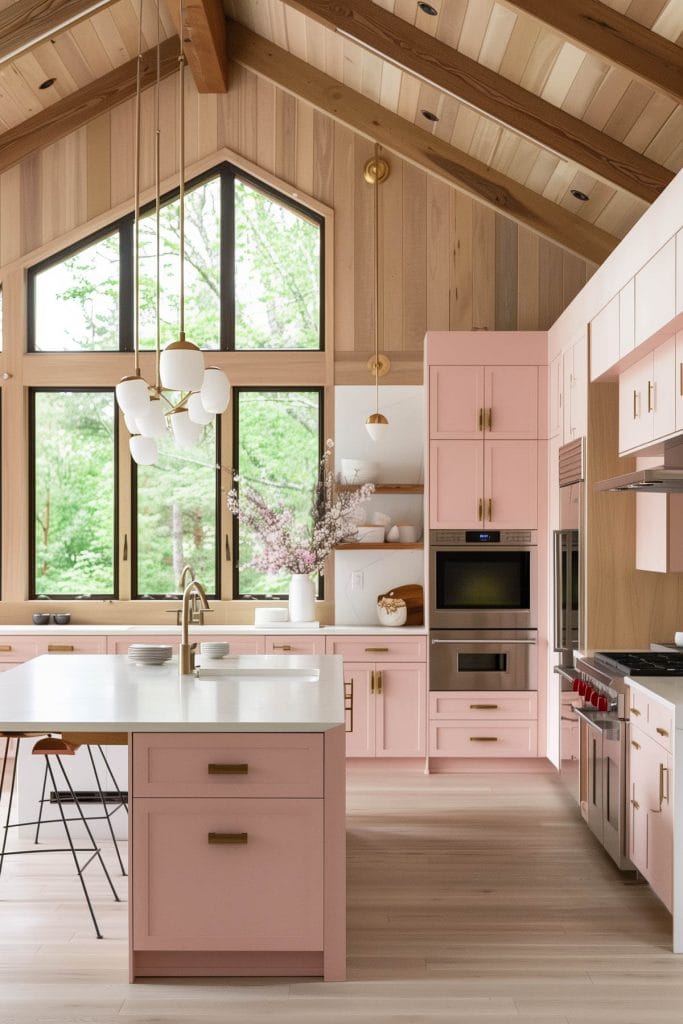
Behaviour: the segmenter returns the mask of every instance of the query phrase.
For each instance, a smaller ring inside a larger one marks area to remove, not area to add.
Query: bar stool
[[[89,821],[106,820],[122,876],[127,874],[111,821],[112,816],[123,808],[128,815],[127,796],[120,788],[105,752],[102,746],[127,745],[127,735],[120,733],[101,733],[61,733],[62,739],[72,747],[75,753],[82,745],[86,748],[90,762],[95,783],[96,802],[101,807],[102,813],[86,813],[81,800],[81,812]],[[39,812],[34,841],[38,844],[41,825],[57,819],[43,819],[43,808],[45,803],[53,803],[52,798],[45,796],[48,778],[47,759],[39,804]],[[105,781],[108,776],[111,781],[116,798],[111,806],[96,764],[93,750],[97,751],[102,762],[101,769]]]
[[[61,738],[43,734],[1,731],[0,736],[5,737],[5,744],[2,769],[0,776],[0,793],[4,784],[10,741],[16,740],[17,748],[13,766],[8,798],[8,806],[3,831],[2,845],[0,849],[0,874],[6,856],[36,853],[70,852],[78,875],[98,939],[102,937],[85,881],[84,873],[89,864],[95,859],[99,861],[116,901],[120,900],[84,813],[72,787],[61,758],[74,755],[76,747]],[[22,739],[34,738],[38,735],[43,736],[33,745],[32,754],[45,757],[46,771],[53,789],[60,816],[54,821],[62,821],[67,840],[67,847],[6,851],[9,828],[37,824],[37,822],[25,822],[11,823],[10,819],[15,789],[19,749]],[[58,787],[53,760],[59,771],[69,797],[69,805],[75,807],[79,817],[67,817],[64,811],[62,792]],[[75,847],[69,821],[78,821],[84,828],[90,845]],[[91,854],[82,865],[77,855],[82,852]]]

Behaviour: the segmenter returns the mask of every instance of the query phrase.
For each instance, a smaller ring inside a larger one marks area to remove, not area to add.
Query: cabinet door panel
[[[637,345],[649,338],[666,325],[675,316],[675,288],[676,282],[675,251],[676,241],[673,237],[655,254],[635,277],[635,341]]]
[[[652,438],[652,413],[648,409],[648,392],[652,382],[653,370],[653,356],[649,354],[621,374],[619,380],[619,453],[629,451],[649,442]]]
[[[675,375],[676,411],[675,413],[676,427],[677,432],[683,430],[683,331],[679,331],[676,336]],[[683,252],[681,258],[683,263]]]
[[[620,336],[620,298],[617,294],[592,320],[590,326],[591,348],[590,356],[591,372],[591,381],[599,378],[618,362],[619,358]]]
[[[345,664],[344,669],[344,678],[345,688],[352,702],[352,711],[347,713],[347,723],[353,727],[346,735],[346,756],[351,757],[373,757],[375,753],[375,696],[372,689],[373,677],[373,665],[367,664]]]
[[[634,348],[635,342],[635,282],[632,278],[621,290],[619,294],[619,357],[623,358]]]
[[[538,370],[536,366],[516,366],[489,366],[485,368],[485,377],[484,402],[486,410],[485,423],[486,437],[498,439],[536,439],[538,435]]]
[[[452,438],[473,439],[482,437],[483,425],[484,390],[484,372],[482,366],[434,366],[430,368],[430,436],[434,438]]]
[[[663,437],[674,432],[676,428],[676,383],[675,378],[676,360],[676,340],[674,335],[653,351],[653,377],[651,393],[651,402],[653,421],[653,438]]]
[[[410,664],[398,666],[389,663],[376,663],[376,668],[379,692],[375,693],[375,752],[377,756],[396,757],[425,755],[426,670],[423,664]]]
[[[649,761],[653,788],[656,788],[655,798],[648,810],[648,871],[651,886],[670,912],[672,911],[673,895],[673,779],[671,755],[656,743],[650,741],[652,750]]]
[[[133,801],[133,898],[136,904],[133,919],[133,947],[138,950],[317,950],[322,948],[323,866],[323,800],[149,799]],[[247,834],[246,844],[210,844],[209,834]]]
[[[476,528],[482,525],[483,490],[484,446],[483,441],[462,441],[436,441],[430,445],[430,528]]]
[[[538,486],[538,443],[531,441],[490,441],[486,443],[484,480],[485,514],[487,525],[496,528],[536,528],[538,517],[537,502]]]

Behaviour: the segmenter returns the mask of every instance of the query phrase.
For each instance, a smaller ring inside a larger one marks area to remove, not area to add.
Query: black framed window
[[[31,544],[30,596],[112,598],[117,597],[117,418],[114,391],[110,388],[77,388],[69,389],[35,388],[29,390],[29,445]]]
[[[233,463],[236,469],[238,494],[242,484],[241,501],[246,483],[267,500],[270,506],[290,509],[295,520],[305,526],[309,524],[313,498],[323,447],[323,388],[274,387],[270,388],[242,387],[233,391],[234,442]],[[250,567],[249,563],[259,543],[236,517],[234,524],[233,597],[286,597],[291,573],[285,570],[276,574],[270,574]],[[318,597],[323,597],[323,580],[318,579]]]

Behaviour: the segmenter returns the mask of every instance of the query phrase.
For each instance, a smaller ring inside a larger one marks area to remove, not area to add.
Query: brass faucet
[[[191,580],[196,580],[196,574],[192,566],[188,564],[185,564],[181,572],[178,587],[182,594],[187,583],[186,576]]]
[[[179,672],[181,677],[192,673],[194,666],[196,644],[190,644],[189,639],[190,605],[196,600],[200,602],[202,610],[209,610],[209,605],[203,586],[195,579],[191,579],[183,591],[181,618],[181,642],[179,648]]]

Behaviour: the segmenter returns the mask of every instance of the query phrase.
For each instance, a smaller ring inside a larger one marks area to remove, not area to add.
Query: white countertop
[[[320,732],[344,724],[343,673],[341,656],[302,656],[257,655],[229,657],[204,664],[234,670],[241,674],[211,678],[179,675],[176,658],[161,666],[140,666],[132,664],[125,655],[73,655],[43,655],[0,674],[0,727],[20,731],[86,731],[155,732],[159,731]]]
[[[683,728],[683,677],[640,677],[625,677],[625,682],[631,687],[653,695],[659,699],[669,704],[677,714],[676,728]]]
[[[242,635],[246,634],[263,635],[293,635],[297,634],[331,636],[356,635],[426,635],[428,631],[425,626],[384,627],[378,624],[374,626],[329,626],[311,627],[284,626],[275,624],[264,627],[256,627],[252,625],[217,625],[206,624],[202,626],[190,625],[190,640],[194,637],[201,639],[202,635]],[[55,635],[66,636],[70,634],[88,635],[112,635],[116,634],[180,636],[180,627],[174,624],[150,625],[84,625],[73,623],[64,626],[52,625],[41,626],[31,625],[0,625],[0,635]]]

